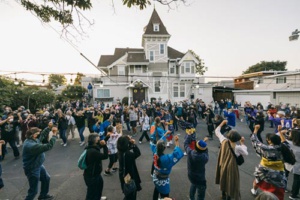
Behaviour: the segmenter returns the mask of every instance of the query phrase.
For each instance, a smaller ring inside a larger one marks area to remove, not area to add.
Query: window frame
[[[159,77],[154,77],[153,85],[154,83],[153,88],[154,88],[153,92],[156,93],[161,93],[161,78]],[[160,91],[156,91],[156,87],[157,89],[156,84],[157,81],[159,81],[159,88],[158,86],[159,90]]]
[[[276,80],[276,84],[285,84],[286,82],[286,77],[285,76],[283,77],[277,77]]]
[[[110,98],[111,96],[111,92],[109,88],[100,88],[98,89],[97,90],[97,98]],[[105,90],[108,91],[109,91],[109,96],[105,96],[104,94]],[[100,91],[103,90],[103,96],[100,96]]]
[[[185,98],[186,94],[186,84],[184,83],[173,83],[172,90],[172,94],[173,98]],[[177,88],[177,92],[176,90],[177,95],[175,97],[175,92],[174,88]],[[184,87],[184,89],[181,88]]]
[[[159,44],[159,49],[160,55],[164,55],[165,53],[165,44]]]
[[[153,31],[155,32],[159,32],[159,25],[160,24],[156,23],[154,24],[153,25]]]
[[[125,70],[125,66],[118,66],[118,75],[125,76],[126,74]],[[121,72],[125,72],[123,74],[119,73]],[[122,69],[124,70],[119,70]]]
[[[149,52],[149,60],[150,62],[154,62],[155,58],[154,57],[154,52],[155,51],[151,50]],[[152,52],[152,55],[151,54]],[[151,58],[152,57],[152,60]]]

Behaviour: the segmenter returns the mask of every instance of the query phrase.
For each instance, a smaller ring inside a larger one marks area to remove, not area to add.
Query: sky
[[[189,5],[180,4],[177,8],[171,9],[156,2],[143,11],[136,8],[128,8],[122,5],[122,0],[114,0],[114,9],[110,0],[100,0],[92,1],[93,5],[92,9],[83,13],[96,23],[91,27],[84,27],[88,37],[80,38],[75,43],[77,51],[49,26],[41,23],[36,17],[14,1],[2,0],[0,4],[0,73],[4,71],[21,71],[38,72],[36,76],[30,75],[31,79],[43,79],[39,72],[72,73],[99,74],[99,71],[79,54],[78,50],[97,65],[100,55],[106,55],[113,54],[115,48],[141,48],[143,29],[148,23],[154,8],[154,6],[171,36],[169,42],[170,46],[184,53],[191,49],[203,59],[208,70],[204,76],[238,76],[250,66],[262,61],[287,61],[287,70],[293,70],[300,69],[300,41],[289,42],[288,38],[295,29],[300,29],[300,0],[294,0],[253,0],[249,1],[229,0],[187,0]],[[62,29],[55,23],[51,23],[52,27],[58,31]],[[30,77],[27,75],[16,74],[17,78]],[[219,81],[223,78],[217,78],[213,81]]]

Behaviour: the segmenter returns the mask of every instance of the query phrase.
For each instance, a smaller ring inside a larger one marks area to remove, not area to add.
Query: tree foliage
[[[64,75],[54,74],[50,74],[48,78],[48,82],[52,85],[55,85],[53,86],[58,87],[60,85],[66,85],[67,81],[66,77]]]
[[[75,38],[75,35],[68,30],[70,28],[80,35],[85,34],[85,32],[82,26],[87,24],[88,26],[93,25],[94,22],[90,20],[84,15],[83,11],[92,9],[93,5],[91,0],[19,0],[15,0],[21,4],[25,9],[31,12],[39,18],[42,22],[47,23],[54,21],[58,22],[63,26],[62,33],[68,37],[68,34]],[[142,10],[155,1],[172,8],[173,3],[176,8],[179,1],[185,4],[187,0],[122,0],[122,4],[130,8],[133,7],[138,7]],[[119,0],[112,0],[112,4],[114,8],[114,1],[121,1]]]
[[[61,95],[63,96],[64,100],[74,100],[83,98],[85,94],[87,91],[88,90],[79,85],[69,85],[62,91]]]
[[[29,104],[29,110],[34,110],[38,108],[42,108],[48,104],[50,104],[54,101],[55,95],[52,90],[46,89],[41,89],[36,86],[26,86],[22,87],[19,85],[14,85],[12,81],[8,79],[1,77],[0,78],[0,99],[1,105],[6,105],[12,107],[12,109],[17,109],[19,106],[24,105],[27,109]]]
[[[195,65],[195,70],[196,74],[201,75],[203,75],[206,71],[206,66],[205,68],[203,60],[199,57],[200,56],[196,54],[193,50],[189,50],[192,54],[199,62],[199,63]]]
[[[266,61],[262,61],[262,62],[256,64],[249,67],[248,68],[246,71],[243,71],[243,74],[254,73],[254,72],[265,71],[287,71],[286,66],[287,62],[285,61],[269,61],[271,62]]]
[[[78,72],[75,79],[74,84],[75,85],[81,85],[82,76],[83,77],[85,77],[85,75],[81,73]]]

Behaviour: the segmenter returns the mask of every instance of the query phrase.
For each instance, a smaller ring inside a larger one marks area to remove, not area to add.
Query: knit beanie
[[[207,146],[207,143],[205,141],[201,140],[199,140],[196,144],[197,148],[200,150],[206,150]]]

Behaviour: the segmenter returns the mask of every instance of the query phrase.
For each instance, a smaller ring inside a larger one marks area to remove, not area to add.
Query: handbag
[[[123,168],[123,172],[124,182],[123,191],[125,195],[126,196],[136,191],[137,190],[135,182],[131,177],[129,173],[125,176],[125,152],[124,154]]]
[[[242,155],[241,154],[238,156],[237,157],[233,150],[231,146],[229,141],[227,141],[230,149],[232,153],[236,159],[237,165],[241,166],[244,162],[244,159]]]

